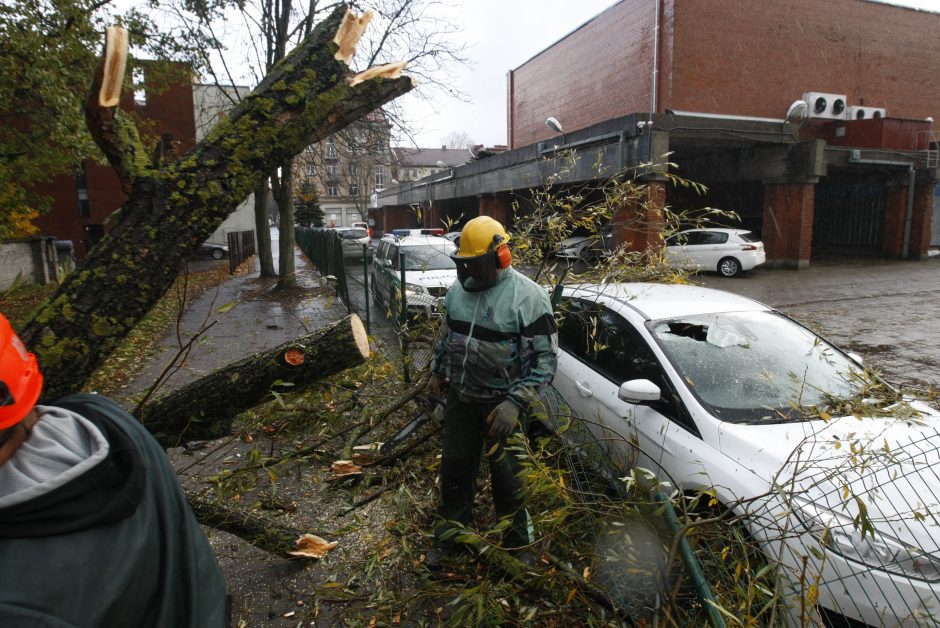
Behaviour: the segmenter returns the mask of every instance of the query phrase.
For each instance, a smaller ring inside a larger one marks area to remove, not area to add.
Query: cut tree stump
[[[267,400],[278,382],[293,384],[286,390],[297,391],[321,379],[364,362],[370,356],[367,333],[359,317],[353,314],[304,336],[285,343],[273,349],[252,355],[213,372],[177,390],[153,400],[140,411],[138,417],[164,447],[175,446],[186,440],[214,439],[230,434],[232,421],[236,415]]]

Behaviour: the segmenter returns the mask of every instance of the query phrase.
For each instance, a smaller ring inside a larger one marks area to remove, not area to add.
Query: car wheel
[[[741,266],[739,261],[732,257],[727,257],[720,260],[718,264],[718,271],[722,276],[729,277],[733,277],[737,275],[741,272]]]
[[[211,257],[216,260],[221,260],[224,256],[224,252],[222,249],[218,248],[214,248],[211,252]]]

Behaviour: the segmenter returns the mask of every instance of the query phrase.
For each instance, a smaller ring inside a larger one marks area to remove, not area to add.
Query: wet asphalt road
[[[814,261],[808,269],[798,271],[757,268],[736,278],[725,278],[711,272],[693,276],[692,283],[708,287],[725,290],[761,301],[796,319],[842,348],[856,352],[870,365],[882,371],[890,381],[940,387],[940,256],[925,261],[876,260]],[[350,298],[364,319],[365,296],[362,284],[363,269],[361,263],[348,266]],[[394,324],[372,311],[372,333],[395,343]]]

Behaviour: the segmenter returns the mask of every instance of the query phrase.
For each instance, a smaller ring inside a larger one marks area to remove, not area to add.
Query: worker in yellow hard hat
[[[511,267],[510,236],[498,221],[485,215],[470,220],[461,231],[459,250],[451,255],[457,267],[458,281],[449,289],[445,299],[446,317],[431,366],[430,389],[439,393],[446,387],[441,468],[441,502],[437,512],[434,544],[425,555],[426,566],[438,570],[444,557],[460,549],[453,542],[454,521],[466,526],[471,523],[475,486],[481,454],[485,451],[490,466],[496,514],[512,519],[503,537],[504,546],[519,550],[519,557],[531,563],[536,557],[532,551],[534,539],[530,518],[520,497],[519,462],[515,454],[505,449],[506,438],[522,430],[528,407],[554,377],[557,361],[557,331],[547,291]]]

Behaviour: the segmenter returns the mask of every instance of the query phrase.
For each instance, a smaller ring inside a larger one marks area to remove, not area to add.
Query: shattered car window
[[[727,421],[744,423],[781,421],[810,417],[804,410],[809,407],[825,408],[832,399],[848,399],[858,394],[858,366],[842,353],[805,328],[773,312],[739,312],[685,317],[679,319],[648,322],[651,331],[668,358],[693,393],[716,416]]]

